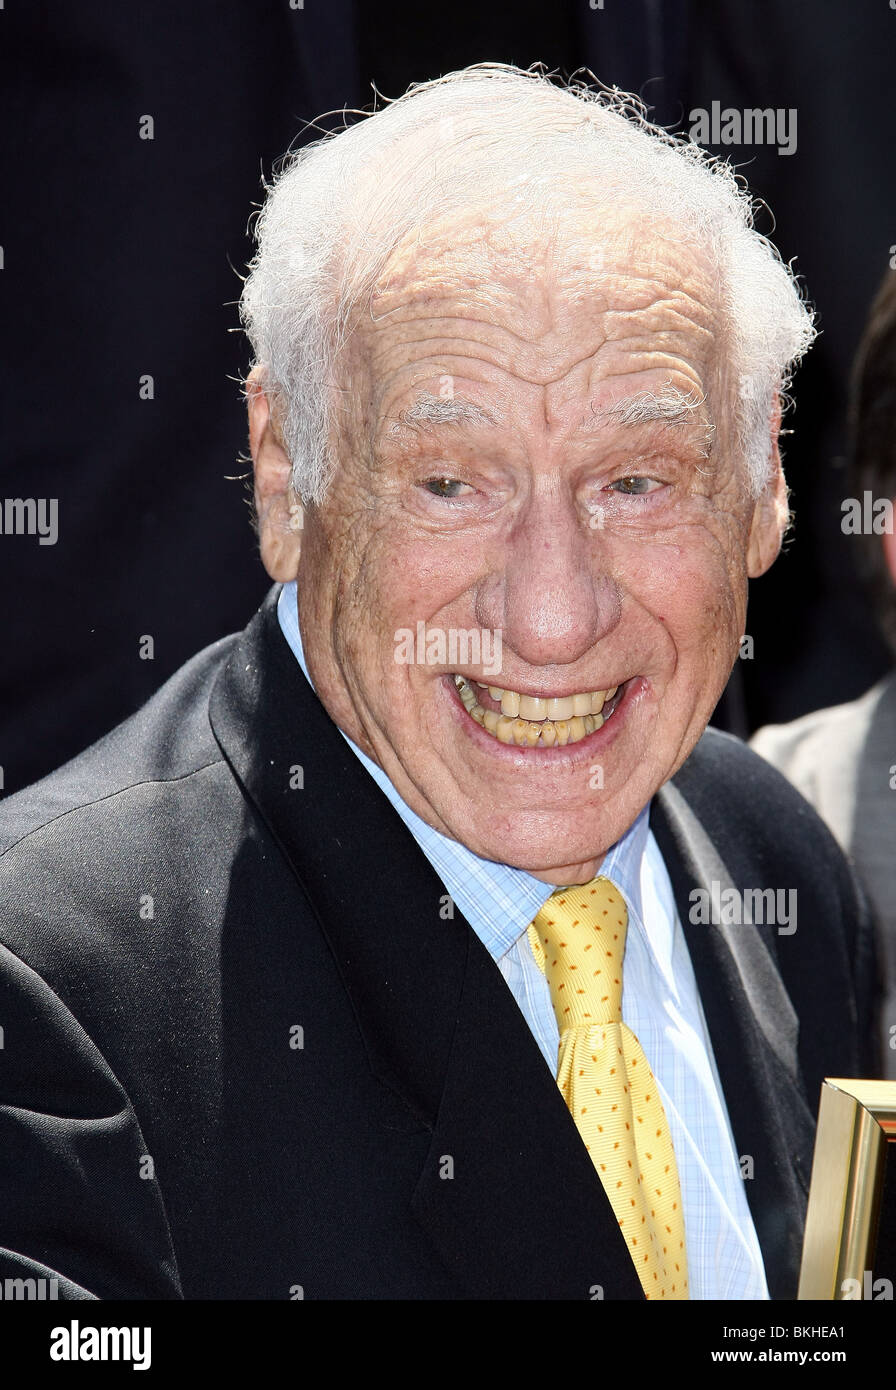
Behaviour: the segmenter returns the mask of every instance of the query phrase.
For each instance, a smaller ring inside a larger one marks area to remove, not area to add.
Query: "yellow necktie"
[[[547,978],[560,1034],[557,1081],[615,1212],[648,1299],[688,1299],[685,1237],[679,1181],[670,1134],[657,1086],[638,1039],[621,1019],[622,973],[628,918],[624,899],[611,881],[602,876],[585,885],[560,889],[553,893],[528,929],[534,957]]]

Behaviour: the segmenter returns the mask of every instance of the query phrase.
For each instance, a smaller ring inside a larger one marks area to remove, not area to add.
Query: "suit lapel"
[[[487,1298],[639,1298],[642,1292],[615,1217],[553,1078],[500,972],[464,918],[443,916],[444,887],[400,819],[356,757],[313,693],[278,627],[275,588],[235,647],[213,690],[209,714],[216,737],[237,778],[287,858],[337,963],[375,1077],[402,1100],[414,1125],[430,1129],[433,1141],[411,1200],[413,1213],[468,1296]]]
[[[443,1258],[476,1297],[528,1299],[643,1299],[642,1289],[611,1207],[560,1092],[508,988],[481,943],[471,934],[470,952],[453,1045],[431,1148],[413,1201],[414,1212],[443,1254]]]
[[[797,1018],[776,966],[772,927],[755,925],[707,925],[692,921],[693,889],[708,891],[713,884],[742,891],[750,886],[731,874],[717,846],[673,779],[656,795],[651,812],[651,824],[669,872],[694,971],[738,1154],[752,1159],[752,1176],[745,1179],[747,1196],[760,1245],[772,1298],[795,1298],[815,1125],[800,1076],[797,1060]]]

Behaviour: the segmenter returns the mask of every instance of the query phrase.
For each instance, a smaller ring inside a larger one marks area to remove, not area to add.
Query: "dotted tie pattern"
[[[667,1121],[654,1078],[638,1039],[621,1019],[622,971],[628,921],[624,899],[610,879],[600,877],[587,884],[558,890],[550,897],[529,928],[529,940],[535,959],[547,978],[560,1033],[557,1081],[612,1205],[648,1299],[685,1299],[689,1298],[684,1226],[678,1173]]]

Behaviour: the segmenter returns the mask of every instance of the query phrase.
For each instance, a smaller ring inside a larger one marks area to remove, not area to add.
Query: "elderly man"
[[[311,1298],[759,1298],[794,1296],[819,1083],[825,1074],[862,1074],[870,1054],[873,971],[868,920],[844,860],[814,813],[775,771],[735,740],[704,730],[739,650],[749,577],[763,573],[778,553],[787,505],[777,446],[779,390],[813,330],[786,269],[750,225],[748,200],[726,168],[646,125],[630,105],[487,64],[420,87],[365,121],[296,154],[268,193],[242,307],[257,358],[247,388],[261,558],[277,586],[245,632],[194,657],[132,721],[3,808],[3,1089],[0,1122],[2,1272],[57,1279],[65,1297]]]

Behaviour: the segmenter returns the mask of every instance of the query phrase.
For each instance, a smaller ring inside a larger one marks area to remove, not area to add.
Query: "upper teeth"
[[[483,687],[501,705],[502,713],[511,718],[519,717],[533,721],[552,720],[565,720],[577,716],[596,715],[601,713],[605,702],[615,694],[617,686],[605,691],[584,692],[565,697],[543,698],[527,695],[493,686]]]
[[[552,747],[576,742],[599,729],[605,721],[602,711],[606,702],[616,694],[617,686],[604,691],[585,692],[566,697],[536,697],[475,682],[482,691],[488,690],[493,699],[500,703],[501,714],[482,706],[470,681],[459,675],[454,676],[461,702],[472,718],[501,742],[527,746]]]

